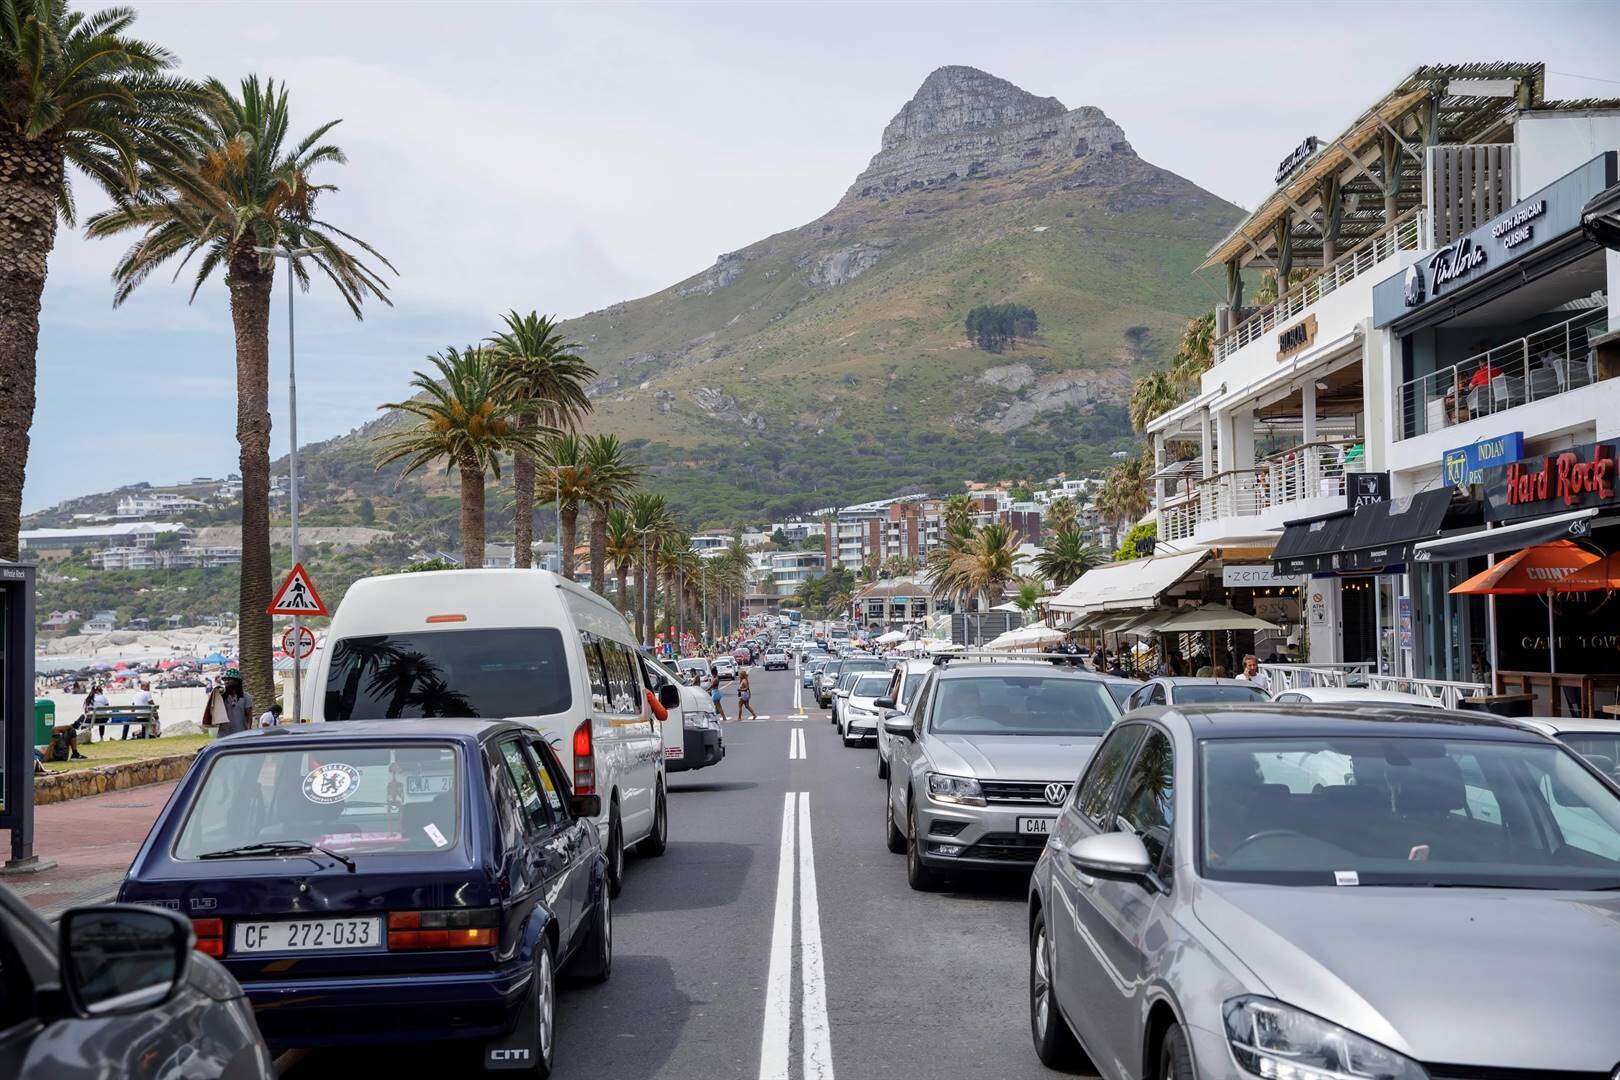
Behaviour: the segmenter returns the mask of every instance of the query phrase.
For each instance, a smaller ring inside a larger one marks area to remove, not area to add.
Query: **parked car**
[[[878,726],[885,710],[876,703],[881,699],[885,700],[892,681],[892,674],[887,671],[874,671],[857,674],[850,684],[847,697],[841,700],[839,731],[845,747],[857,746],[867,742],[876,743]]]
[[[681,677],[681,681],[689,686],[696,686],[701,679],[710,672],[710,661],[700,657],[688,657],[677,660],[677,674]]]
[[[545,1076],[553,1059],[556,975],[564,970],[596,981],[611,972],[612,932],[608,866],[594,826],[601,796],[571,793],[563,763],[542,734],[529,725],[503,721],[425,719],[287,726],[222,738],[204,748],[155,822],[119,890],[120,901],[164,906],[190,914],[200,950],[219,959],[244,988],[272,1048],[462,1039],[481,1045],[486,1068],[522,1062]]]
[[[1143,684],[1140,680],[1123,677],[1100,675],[1108,691],[1122,711],[1129,707],[1127,703],[1131,697]]]
[[[762,663],[764,671],[777,670],[788,670],[791,666],[791,662],[787,653],[776,647],[763,653]]]
[[[1126,711],[1151,705],[1203,704],[1221,702],[1253,703],[1271,700],[1270,694],[1256,683],[1230,678],[1203,678],[1169,676],[1153,678],[1140,685],[1132,694],[1124,707]]]
[[[887,779],[893,740],[882,721],[890,719],[895,714],[907,712],[912,706],[921,688],[935,667],[933,661],[912,659],[899,662],[891,674],[890,686],[877,704],[880,710],[880,721],[877,727],[877,745],[879,756],[877,776],[881,781]]]
[[[1620,720],[1609,718],[1559,717],[1515,718],[1515,722],[1531,727],[1564,743],[1616,784],[1620,786]]]
[[[734,680],[737,676],[739,669],[737,662],[730,655],[724,655],[713,659],[712,668],[715,677],[722,681],[729,680]]]
[[[830,661],[829,657],[819,656],[806,661],[801,668],[801,684],[803,688],[813,688],[817,676]]]
[[[1510,722],[1431,710],[1288,709],[1274,704],[1173,706],[1129,715],[1107,736],[1064,808],[1032,878],[1029,896],[1030,1014],[1036,1053],[1048,1065],[1098,1071],[1110,1080],[1144,1076],[1230,1080],[1257,1077],[1606,1077],[1620,1058],[1620,1032],[1612,1018],[1620,972],[1620,796],[1569,748]]]
[[[1302,687],[1276,692],[1271,699],[1281,704],[1317,704],[1338,706],[1351,705],[1411,708],[1443,708],[1439,700],[1418,694],[1358,687]]]
[[[105,1077],[180,1077],[268,1080],[277,1074],[249,1003],[240,986],[217,960],[195,953],[191,922],[172,911],[113,904],[71,909],[52,927],[6,886],[0,884],[0,1076],[22,1080],[100,1080]]]
[[[886,721],[886,731],[893,737],[885,809],[886,843],[891,852],[906,854],[908,884],[919,891],[935,887],[943,873],[957,870],[1028,869],[1038,858],[1058,809],[1099,741],[1121,714],[1098,676],[1038,660],[985,662],[967,659],[937,667],[909,712]]]
[[[352,584],[334,616],[313,675],[315,720],[340,721],[453,716],[517,720],[541,732],[562,760],[575,793],[602,796],[595,824],[608,859],[610,886],[616,895],[623,885],[625,853],[632,846],[653,857],[665,851],[668,829],[663,742],[648,705],[636,639],[621,613],[599,595],[547,571],[474,569],[414,573],[364,578]],[[671,687],[665,707],[681,703]]]
[[[844,660],[831,655],[814,676],[813,691],[817,705],[823,708],[830,708],[832,703],[832,693],[838,679]]]
[[[848,657],[840,665],[838,680],[834,686],[830,697],[831,721],[833,725],[841,730],[843,725],[842,704],[857,679],[863,674],[888,671],[890,667],[889,662],[873,657]]]
[[[694,771],[717,764],[725,757],[725,747],[720,723],[709,694],[679,679],[658,661],[643,658],[648,688],[662,697],[662,686],[669,685],[676,687],[680,695],[680,705],[672,708],[665,706],[669,717],[661,726],[666,772]]]

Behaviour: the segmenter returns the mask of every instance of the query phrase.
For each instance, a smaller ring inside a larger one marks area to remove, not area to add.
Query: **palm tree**
[[[1075,500],[1065,494],[1056,498],[1048,505],[1042,523],[1053,532],[1060,532],[1078,527],[1079,508]]]
[[[544,441],[535,459],[539,467],[536,480],[551,497],[547,502],[556,502],[559,519],[559,572],[566,579],[573,580],[579,507],[588,499],[590,490],[584,438],[571,432],[561,432]],[[519,503],[516,516],[519,528],[525,518]],[[516,492],[514,500],[521,500],[522,492]]]
[[[1214,312],[1207,312],[1200,317],[1190,320],[1171,362],[1171,374],[1177,382],[1189,387],[1213,365],[1213,348],[1215,325]]]
[[[501,455],[518,452],[541,453],[543,439],[554,431],[545,426],[519,427],[515,414],[534,405],[512,399],[510,378],[490,353],[472,344],[459,351],[451,347],[429,358],[439,375],[415,372],[410,385],[419,393],[409,400],[380,406],[382,410],[396,410],[417,418],[418,423],[377,435],[377,468],[408,458],[402,476],[440,460],[459,473],[461,496],[460,520],[464,567],[476,568],[484,566],[485,530],[485,475],[491,473],[499,479]]]
[[[973,500],[967,494],[960,493],[947,497],[944,501],[941,512],[942,521],[947,529],[958,530],[970,524],[974,508]]]
[[[586,436],[584,452],[589,492],[586,498],[592,512],[589,530],[589,552],[591,588],[600,595],[605,594],[605,562],[607,543],[608,514],[623,503],[639,482],[641,471],[639,466],[627,460],[618,438],[610,434]]]
[[[1115,529],[1122,523],[1136,521],[1144,515],[1149,507],[1148,479],[1151,472],[1148,458],[1144,455],[1137,455],[1114,466],[1105,473],[1103,485],[1097,497],[1097,509]]]
[[[524,317],[514,310],[502,316],[506,329],[493,335],[487,342],[513,377],[518,397],[537,403],[536,411],[519,415],[519,425],[528,426],[543,422],[563,431],[572,430],[583,416],[593,411],[586,390],[596,377],[595,369],[575,353],[580,346],[566,340],[554,320],[532,311]],[[521,453],[513,461],[515,566],[527,568],[532,565],[533,525],[536,483],[536,462]],[[572,567],[572,551],[568,552],[566,566]],[[595,576],[592,587],[600,587]]]
[[[1043,594],[1039,584],[1025,580],[1019,587],[1013,601],[1014,605],[1027,617],[1030,612],[1036,609]]]
[[[1105,561],[1104,554],[1086,542],[1076,528],[1057,530],[1043,551],[1033,559],[1036,570],[1057,589],[1065,588],[1091,569]]]
[[[118,201],[139,191],[142,166],[168,151],[195,126],[195,110],[203,95],[197,85],[166,74],[178,61],[169,51],[127,35],[137,15],[127,8],[111,8],[92,14],[70,10],[65,0],[0,0],[0,448],[0,560],[18,559],[21,500],[34,410],[41,300],[59,222],[77,223],[69,165]]]
[[[1134,429],[1140,433],[1155,418],[1181,404],[1185,397],[1184,389],[1168,371],[1158,370],[1147,373],[1135,382],[1128,404],[1128,415]]]
[[[657,583],[654,570],[652,554],[673,524],[663,495],[645,491],[639,491],[632,495],[627,505],[631,528],[637,540],[637,630],[639,641],[651,642],[653,623],[652,612],[656,605]]]
[[[1004,523],[992,522],[976,530],[952,561],[952,578],[960,598],[980,597],[982,610],[988,610],[1011,582],[1018,580],[1016,565],[1019,539],[1016,533]]]
[[[141,191],[88,221],[87,234],[98,238],[133,231],[142,235],[114,266],[115,304],[122,304],[154,270],[177,258],[176,276],[196,257],[191,298],[216,271],[224,269],[235,336],[237,420],[242,496],[242,560],[240,578],[240,650],[247,689],[262,701],[271,697],[270,617],[271,557],[269,538],[270,442],[269,386],[269,317],[276,262],[271,250],[297,249],[304,253],[290,264],[300,288],[309,288],[311,265],[334,286],[357,320],[368,297],[388,303],[386,281],[361,258],[368,255],[392,272],[392,266],[372,246],[317,216],[316,201],[334,186],[315,183],[311,175],[320,167],[345,164],[346,158],[339,146],[323,141],[338,121],[329,121],[289,146],[289,98],[284,86],[252,76],[242,81],[240,97],[217,80],[209,80],[200,133],[187,138],[184,149],[156,160]]]
[[[628,588],[628,578],[632,567],[639,556],[640,542],[634,531],[633,524],[628,511],[622,508],[616,508],[609,511],[606,520],[604,549],[606,558],[612,560],[616,578],[616,602],[621,611],[629,612],[630,608],[630,598]]]

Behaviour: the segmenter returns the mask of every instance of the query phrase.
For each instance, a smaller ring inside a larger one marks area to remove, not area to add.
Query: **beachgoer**
[[[738,683],[738,697],[737,718],[741,721],[745,708],[752,718],[758,719],[758,715],[750,703],[751,693],[748,671],[744,669],[739,672]]]
[[[282,706],[278,703],[272,703],[270,707],[258,717],[258,727],[263,728],[268,728],[280,726],[283,712]]]
[[[253,698],[243,687],[240,672],[235,668],[229,668],[223,674],[220,686],[209,694],[202,721],[202,726],[212,730],[217,738],[251,729],[253,714]]]

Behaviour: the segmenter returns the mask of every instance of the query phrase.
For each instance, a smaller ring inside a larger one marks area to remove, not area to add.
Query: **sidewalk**
[[[178,782],[172,781],[37,807],[34,852],[41,857],[57,860],[57,867],[39,874],[0,878],[4,884],[47,918],[53,918],[69,907],[111,899],[148,830]]]

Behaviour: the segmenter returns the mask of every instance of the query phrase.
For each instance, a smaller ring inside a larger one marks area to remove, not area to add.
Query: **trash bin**
[[[33,742],[34,746],[44,746],[50,743],[55,727],[56,703],[49,699],[36,699],[34,704],[35,734]]]

